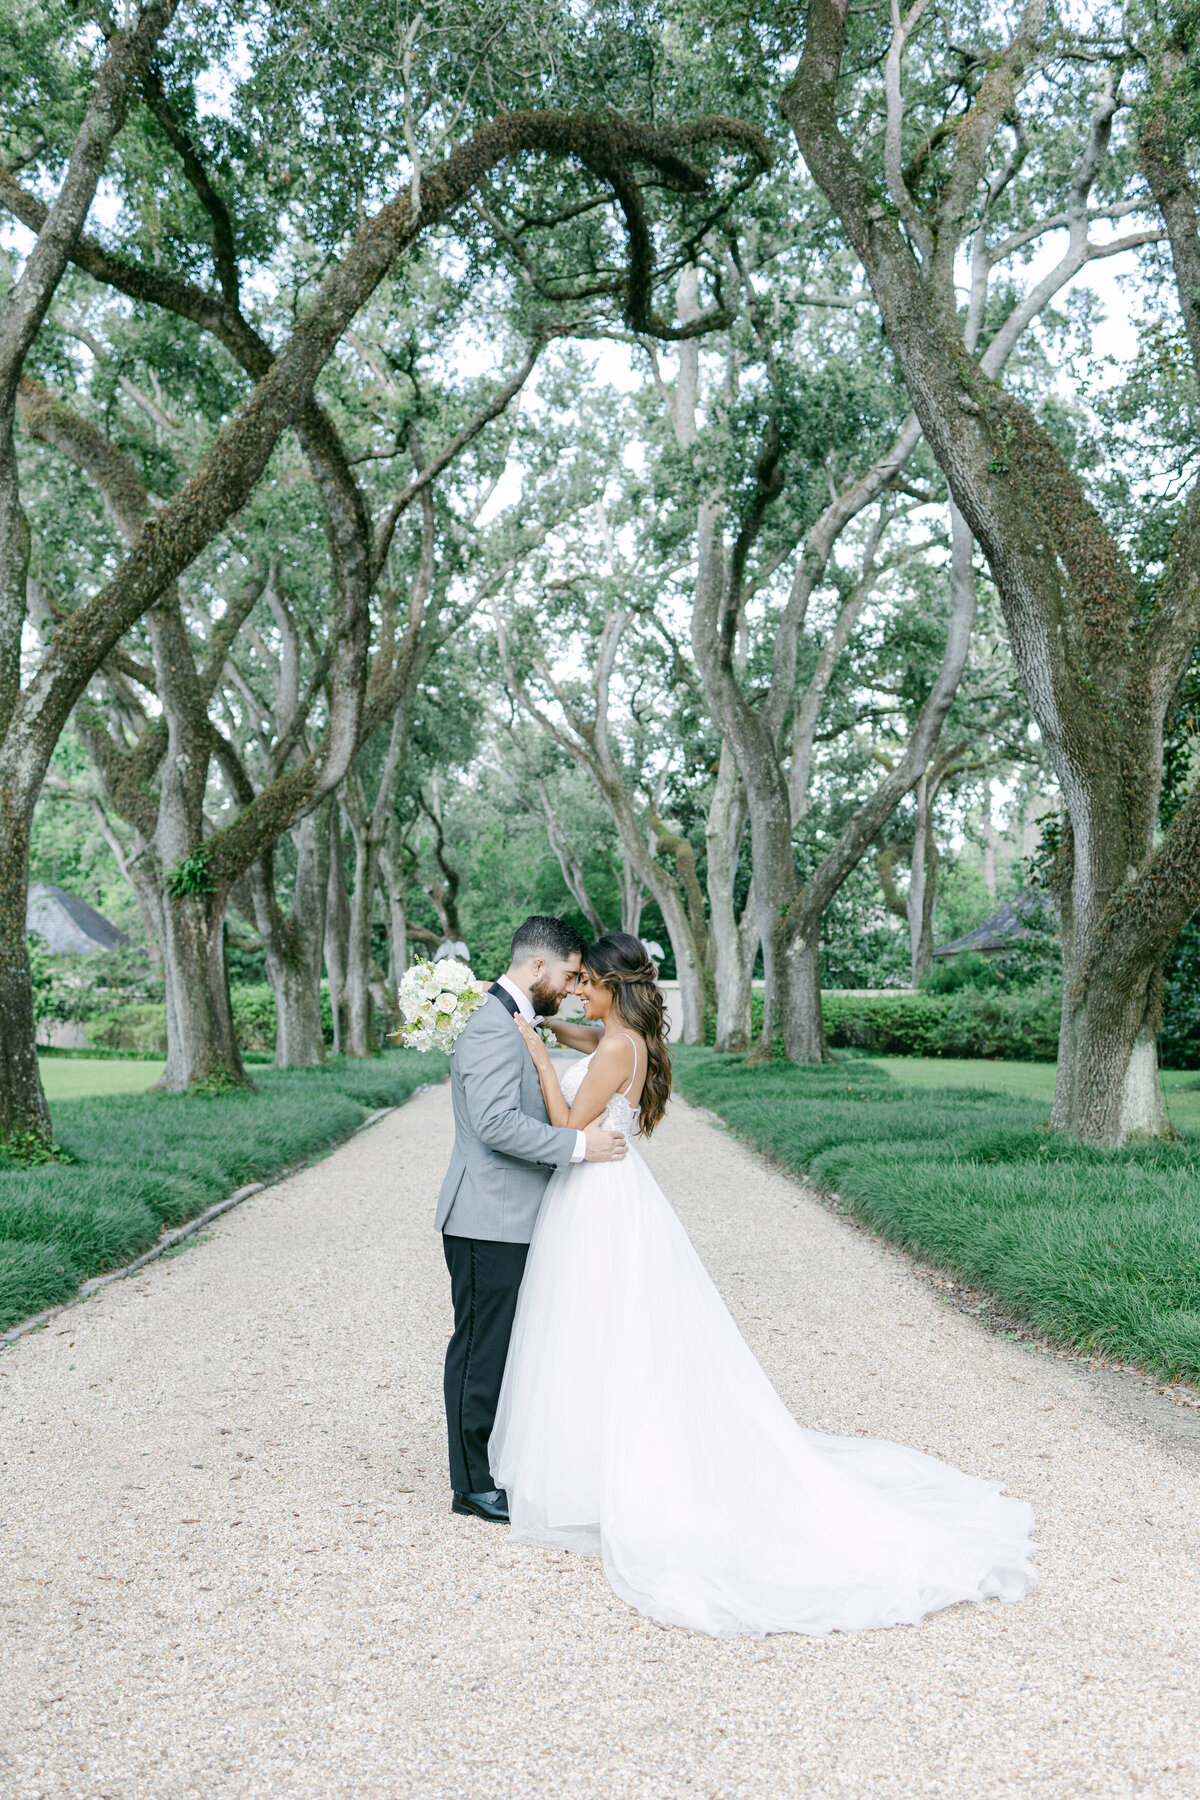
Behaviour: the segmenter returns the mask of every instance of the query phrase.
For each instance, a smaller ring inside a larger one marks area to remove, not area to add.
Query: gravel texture
[[[0,1355],[3,1655],[0,1659],[0,1792],[9,1800],[469,1797],[845,1796],[903,1800],[916,1796],[1195,1796],[1200,1789],[1200,1420],[1132,1383],[994,1336],[938,1298],[902,1261],[679,1102],[648,1153],[752,1345],[798,1417],[819,1429],[895,1437],[997,1478],[1034,1503],[1040,1522],[1042,1587],[1026,1603],[955,1608],[920,1626],[847,1638],[714,1641],[650,1624],[614,1599],[596,1562],[509,1545],[503,1531],[448,1513],[439,1368],[449,1323],[448,1284],[430,1219],[450,1140],[449,1093],[425,1092],[315,1167],[255,1196],[193,1246],[112,1287]]]

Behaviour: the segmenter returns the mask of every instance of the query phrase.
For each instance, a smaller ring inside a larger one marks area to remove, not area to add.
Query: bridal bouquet
[[[402,1021],[401,1029],[395,1035],[404,1046],[424,1052],[432,1050],[449,1052],[467,1020],[485,999],[488,989],[463,962],[447,959],[434,964],[420,960],[407,970],[400,983],[398,995]]]

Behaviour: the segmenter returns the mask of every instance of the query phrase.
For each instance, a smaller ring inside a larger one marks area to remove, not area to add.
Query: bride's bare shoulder
[[[602,1068],[619,1068],[624,1065],[632,1066],[636,1049],[642,1049],[640,1035],[623,1029],[608,1028],[602,1037],[596,1052],[597,1059]]]

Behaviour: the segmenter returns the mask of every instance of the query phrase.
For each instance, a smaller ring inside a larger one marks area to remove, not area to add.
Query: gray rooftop
[[[1023,921],[1023,917],[1040,910],[1039,898],[1025,890],[1013,901],[1006,901],[986,920],[969,933],[949,943],[936,947],[933,952],[935,958],[949,957],[968,951],[986,954],[1011,948],[1016,941],[1029,934],[1029,928]]]
[[[27,892],[26,929],[37,933],[54,954],[110,951],[130,943],[129,937],[85,901],[52,884],[34,883]]]

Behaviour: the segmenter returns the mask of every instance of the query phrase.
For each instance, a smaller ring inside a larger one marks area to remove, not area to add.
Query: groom
[[[446,1356],[444,1385],[454,1512],[507,1523],[507,1496],[496,1488],[488,1465],[488,1451],[522,1274],[545,1186],[554,1170],[576,1161],[618,1161],[627,1150],[624,1136],[594,1123],[582,1130],[550,1126],[536,1069],[514,1022],[553,1014],[575,984],[585,943],[577,931],[556,917],[528,917],[512,938],[510,965],[463,1028],[452,1051],[451,1087],[455,1124],[454,1150],[439,1198],[435,1224],[442,1232],[456,1322]]]

